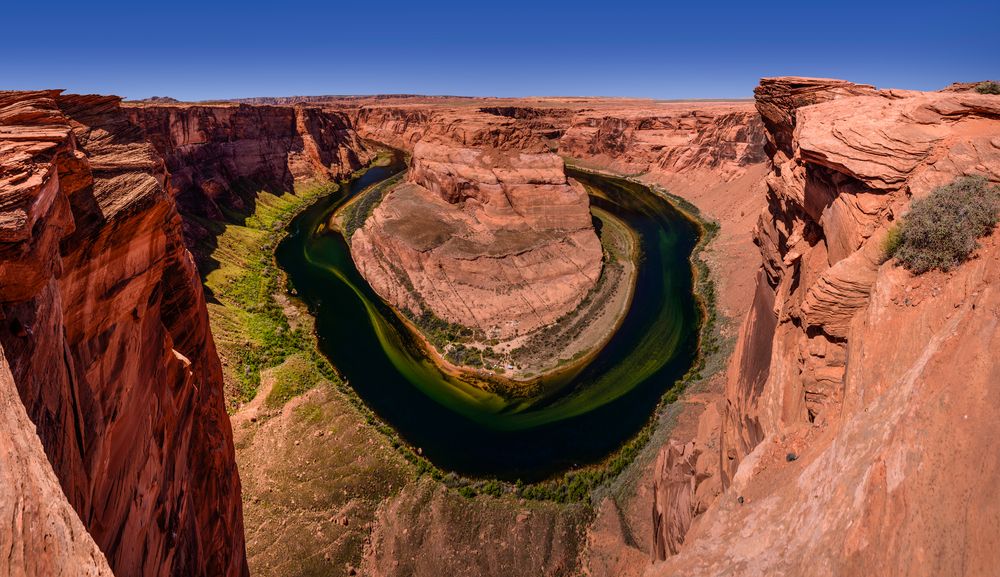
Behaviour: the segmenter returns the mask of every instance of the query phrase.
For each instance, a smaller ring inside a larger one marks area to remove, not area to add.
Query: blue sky
[[[552,2],[541,0],[437,2],[247,1],[236,3],[175,1],[165,2],[12,1],[0,9],[4,23],[0,41],[0,89],[65,88],[73,92],[119,94],[132,99],[162,94],[188,100],[272,95],[406,93],[513,96],[538,95],[594,95],[669,98],[749,97],[759,77],[788,74],[835,77],[887,87],[937,89],[951,82],[1000,77],[1000,2],[902,2],[852,1],[640,2],[627,0]]]

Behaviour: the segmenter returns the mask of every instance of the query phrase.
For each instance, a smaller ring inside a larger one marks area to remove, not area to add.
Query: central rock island
[[[596,232],[587,191],[582,184],[567,179],[562,158],[549,150],[543,138],[522,137],[511,147],[507,138],[484,138],[471,147],[449,136],[430,135],[415,143],[407,178],[379,199],[360,198],[346,210],[371,212],[352,218],[363,223],[354,230],[346,230],[356,266],[375,291],[422,334],[446,369],[474,370],[492,383],[529,380],[587,357],[609,338],[628,306],[634,274],[634,238],[619,220],[597,210],[604,244]]]

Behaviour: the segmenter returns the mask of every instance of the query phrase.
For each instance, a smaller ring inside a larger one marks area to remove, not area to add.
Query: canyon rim
[[[806,36],[790,14],[743,9],[745,27],[719,19],[715,47],[680,30],[666,40],[663,9],[627,7],[562,11],[515,4],[476,16],[400,9],[399,16],[361,26],[357,7],[301,9],[296,27],[265,6],[225,16],[206,10],[183,26],[140,5],[133,8],[172,31],[170,58],[137,40],[134,51],[151,59],[147,68],[100,60],[130,99],[93,90],[46,47],[16,55],[37,77],[0,62],[12,79],[0,97],[0,576],[390,577],[987,576],[1000,572],[1000,458],[996,449],[1000,375],[1000,82],[959,77],[996,75],[980,53],[982,22],[968,22],[967,40],[902,42],[899,27],[925,32],[926,16],[906,15],[871,44],[900,70],[886,70],[838,45],[835,60],[809,43],[831,41],[824,27]],[[659,61],[690,84],[705,99],[578,96],[446,96],[382,93],[403,85],[434,93],[468,86],[471,93],[601,92],[650,94]],[[781,75],[795,59],[756,37],[765,27],[845,79]],[[143,93],[168,63],[183,62],[192,76],[166,98]],[[262,30],[264,13],[273,17],[271,53],[233,42],[233,28]],[[364,78],[370,95],[326,95],[317,70],[333,70],[345,88]],[[99,71],[79,32],[97,16],[73,13],[81,71]],[[848,6],[825,16],[843,27],[863,12]],[[428,40],[432,15],[455,36]],[[876,71],[912,89],[870,84]],[[681,61],[716,71],[718,79],[685,71]],[[678,23],[704,14],[677,6]],[[873,22],[896,22],[868,7]],[[55,19],[53,38],[71,21]]]

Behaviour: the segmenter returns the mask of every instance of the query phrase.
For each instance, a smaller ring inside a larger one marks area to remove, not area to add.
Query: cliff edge
[[[721,409],[721,436],[696,468],[678,447],[665,448],[654,487],[659,559],[648,574],[844,575],[848,574],[987,575],[1000,563],[995,538],[1000,521],[1000,506],[992,493],[1000,481],[1000,460],[993,449],[993,409],[1000,400],[1000,367],[991,354],[1000,340],[1000,232],[984,239],[973,259],[953,270],[915,276],[884,258],[883,241],[888,227],[906,211],[910,203],[962,175],[977,174],[1000,183],[1000,98],[986,94],[886,90],[825,79],[765,78],[756,91],[757,105],[767,127],[771,171],[767,178],[767,204],[754,233],[762,258],[753,304],[742,329]],[[707,478],[718,478],[724,491],[709,507],[699,503],[699,486]]]
[[[24,529],[0,533],[0,547],[19,552],[43,574],[59,574],[64,567],[78,567],[85,574],[108,574],[107,565],[118,575],[246,575],[240,491],[229,420],[224,408],[221,367],[216,356],[198,275],[182,240],[180,219],[167,189],[163,161],[124,112],[117,97],[63,95],[58,91],[0,93],[0,345],[3,358],[0,385],[16,387],[21,407],[3,391],[5,421],[26,414],[36,433],[62,493],[45,484],[51,479],[30,439],[15,452],[15,465],[38,477],[40,485],[30,492],[14,491],[25,503],[20,513]],[[58,555],[76,555],[81,565],[44,562]],[[42,539],[27,527],[51,519],[44,529],[53,539]],[[33,516],[40,506],[51,511],[38,519]]]

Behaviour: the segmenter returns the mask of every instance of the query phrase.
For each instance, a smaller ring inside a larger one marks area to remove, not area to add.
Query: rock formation
[[[975,258],[950,272],[914,276],[882,258],[884,232],[912,202],[959,175],[976,173],[1000,183],[1000,98],[958,88],[938,93],[886,90],[832,79],[765,78],[750,103],[663,103],[582,99],[289,98],[239,105],[120,104],[114,97],[67,96],[55,91],[0,93],[0,439],[0,478],[9,488],[0,504],[0,574],[127,575],[246,575],[239,485],[220,372],[189,247],[211,238],[201,221],[249,211],[255,190],[289,191],[303,181],[340,179],[373,158],[361,136],[412,152],[409,179],[386,196],[351,242],[360,269],[387,301],[418,315],[425,307],[439,317],[509,337],[549,323],[580,301],[601,273],[601,247],[592,227],[585,192],[567,181],[559,154],[599,168],[633,174],[689,199],[724,226],[707,258],[718,277],[720,312],[746,316],[722,389],[690,396],[657,460],[639,471],[636,497],[602,500],[586,536],[585,568],[591,575],[843,575],[847,574],[986,575],[1000,565],[998,487],[1000,464],[993,447],[1000,309],[1000,231],[983,240]],[[549,503],[540,520],[501,499],[465,500],[426,480],[406,486],[385,508],[363,567],[382,575],[404,564],[418,574],[540,570],[571,573],[578,551],[577,521]],[[747,266],[751,223],[759,267]],[[543,553],[505,562],[529,543]],[[756,193],[765,157],[771,170]],[[473,517],[471,533],[453,521]]]
[[[0,547],[9,552],[12,573],[59,574],[68,566],[87,574],[139,575],[246,575],[239,482],[229,422],[222,399],[222,376],[208,324],[201,286],[181,236],[181,220],[164,185],[167,177],[161,158],[127,117],[116,97],[60,95],[58,91],[0,93],[0,326],[2,422],[23,427],[2,451],[4,476],[24,472],[2,506],[8,531],[0,532]],[[39,462],[38,439],[49,463]],[[16,387],[21,404],[11,399],[11,386]],[[10,509],[9,497],[25,500]],[[60,558],[73,563],[47,565]],[[58,478],[62,495],[51,485]],[[25,426],[25,413],[36,429]]]
[[[141,127],[146,137],[163,157],[170,175],[169,188],[183,214],[220,221],[225,219],[228,210],[246,214],[252,211],[255,194],[261,189],[279,194],[292,191],[297,183],[341,179],[368,163],[374,156],[350,127],[349,120],[344,113],[311,107],[224,105],[135,105],[125,108],[132,121]],[[196,218],[184,218],[185,235],[190,247],[211,234],[199,225]]]
[[[602,250],[592,224],[587,194],[581,186],[568,183],[561,158],[539,146],[529,146],[517,136],[498,130],[487,130],[474,140],[480,146],[472,149],[449,140],[426,136],[415,145],[407,182],[391,191],[351,240],[352,254],[360,271],[381,296],[400,309],[408,310],[418,318],[426,309],[441,319],[481,330],[491,338],[506,339],[544,327],[576,308],[601,276]]]
[[[700,168],[711,169],[724,178],[734,176],[741,168],[763,161],[764,132],[758,116],[749,103],[717,103],[697,105],[690,103],[669,103],[616,109],[599,108],[578,113],[559,141],[561,154],[607,165],[618,172],[632,174],[653,171],[664,173],[681,173]]]
[[[661,557],[680,552],[650,569],[649,574],[837,574],[988,575],[1000,562],[995,542],[1000,510],[992,491],[1000,482],[1000,461],[992,450],[991,411],[997,401],[998,366],[990,353],[998,344],[1000,233],[984,240],[976,258],[950,273],[929,273],[918,278],[882,259],[882,242],[887,226],[905,211],[910,201],[961,175],[975,173],[1000,182],[1000,98],[965,92],[924,93],[876,89],[839,81],[780,77],[761,81],[756,102],[767,128],[772,170],[767,179],[767,205],[754,234],[762,256],[756,293],[731,365],[723,408],[723,429],[715,451],[717,466],[692,467],[687,450],[666,449],[655,487]],[[706,513],[693,509],[692,490],[704,476],[718,476],[725,491]],[[678,540],[678,529],[691,528]]]

